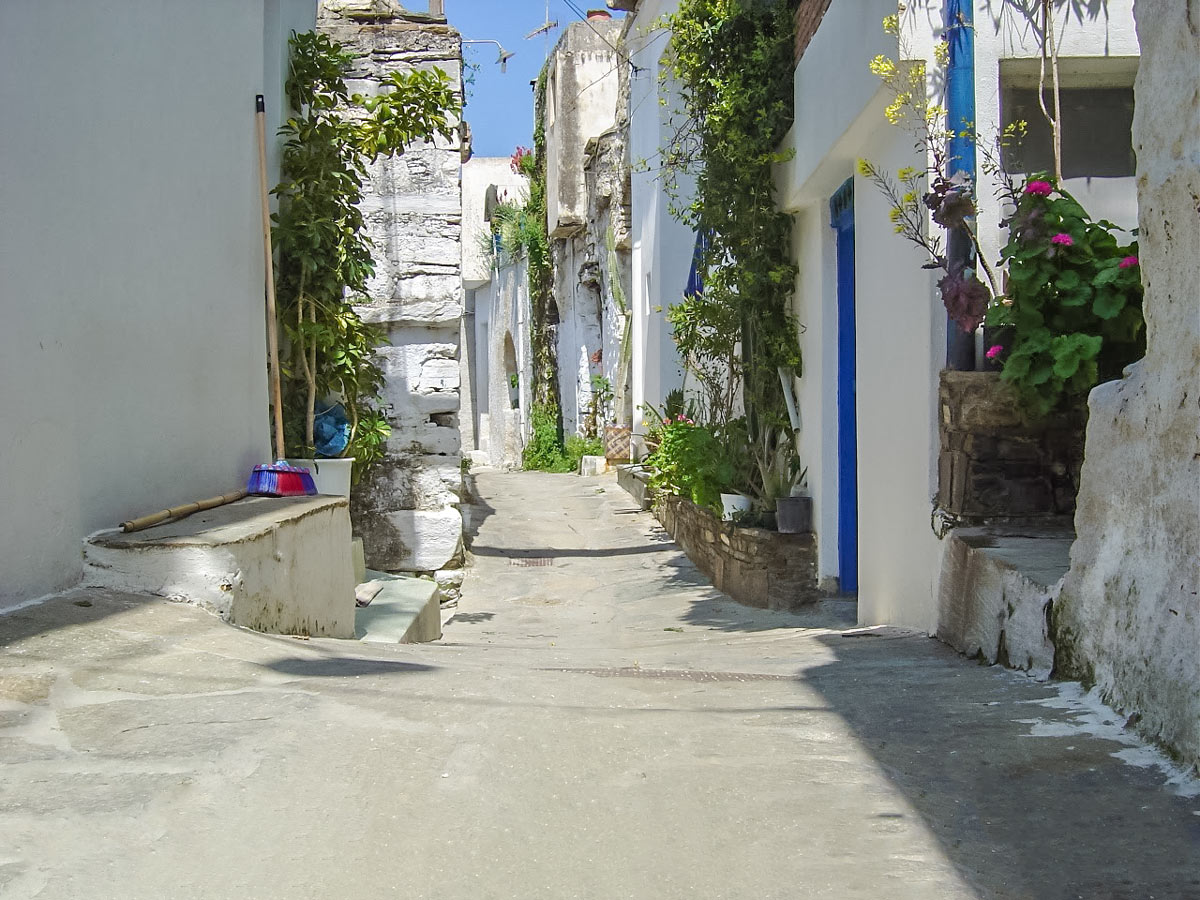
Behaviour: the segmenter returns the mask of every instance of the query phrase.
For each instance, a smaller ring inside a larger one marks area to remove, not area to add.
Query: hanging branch
[[[1051,128],[1056,183],[1061,186],[1063,180],[1062,167],[1061,126],[1061,103],[1057,44],[1054,35],[1054,19],[1050,0],[1041,0],[1043,24],[1039,74],[1039,105]],[[1046,65],[1048,54],[1051,65],[1052,85],[1054,109],[1053,115],[1048,111],[1045,100]]]

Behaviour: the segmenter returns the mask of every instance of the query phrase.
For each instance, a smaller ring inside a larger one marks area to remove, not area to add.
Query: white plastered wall
[[[646,0],[629,18],[625,33],[631,60],[638,69],[630,80],[630,157],[634,167],[632,178],[632,272],[629,298],[632,315],[632,394],[634,435],[645,433],[642,405],[661,406],[668,392],[684,383],[680,363],[664,311],[681,298],[689,274],[694,245],[694,234],[671,216],[658,167],[660,150],[668,136],[668,110],[658,100],[672,101],[670,93],[664,94],[658,78],[668,38],[652,24],[678,6],[677,0]]]
[[[264,344],[263,270],[253,96],[264,91],[264,3],[236,0],[165,4],[146,0],[44,1],[0,4],[0,271],[5,326],[0,333],[0,460],[0,607],[69,586],[81,576],[80,542],[87,533],[136,514],[236,489],[270,452]],[[274,6],[273,40],[291,28],[309,28],[316,10],[285,2]],[[278,110],[281,84],[267,84],[268,106]]]

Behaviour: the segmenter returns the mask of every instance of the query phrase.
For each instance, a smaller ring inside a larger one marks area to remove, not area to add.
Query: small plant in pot
[[[765,431],[755,454],[762,485],[762,493],[759,501],[765,510],[773,512],[777,530],[782,533],[803,533],[811,531],[812,513],[812,501],[804,488],[807,471],[801,464],[791,432],[782,428],[775,431]]]

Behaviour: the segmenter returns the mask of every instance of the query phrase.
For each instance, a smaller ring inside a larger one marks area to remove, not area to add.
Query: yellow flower
[[[897,71],[897,67],[895,61],[883,55],[878,55],[872,59],[869,65],[870,71],[875,75],[885,81],[890,81],[895,78]]]
[[[946,66],[949,62],[949,43],[944,40],[937,43],[934,48],[934,53],[935,61],[941,66]]]
[[[903,167],[897,171],[897,178],[904,182],[910,181],[912,179],[918,174],[918,170],[912,167]]]
[[[908,92],[902,92],[896,95],[893,101],[885,110],[885,115],[889,122],[894,125],[898,124],[905,118],[906,112],[906,107],[910,105],[912,98]]]
[[[857,170],[860,175],[864,177],[872,177],[874,173],[873,165],[867,160],[861,157],[857,162]]]
[[[892,35],[898,35],[899,31],[899,14],[893,14],[884,17],[882,21],[882,26],[885,33]]]

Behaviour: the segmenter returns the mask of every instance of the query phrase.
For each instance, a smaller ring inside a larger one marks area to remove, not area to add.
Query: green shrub
[[[582,456],[597,456],[605,454],[602,440],[598,438],[589,439],[577,435],[573,435],[565,442],[564,455],[569,467],[568,471],[578,472]]]
[[[650,488],[658,493],[663,491],[689,499],[697,505],[721,512],[720,493],[728,488],[734,476],[734,469],[723,446],[709,429],[698,425],[684,415],[663,424],[661,443],[646,461],[652,470]]]
[[[524,449],[522,460],[524,469],[554,472],[571,472],[570,462],[565,455],[559,432],[557,407],[551,404],[534,404],[531,413],[531,436]]]

